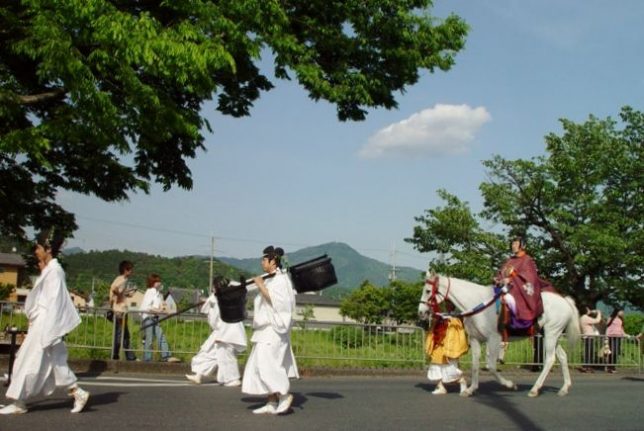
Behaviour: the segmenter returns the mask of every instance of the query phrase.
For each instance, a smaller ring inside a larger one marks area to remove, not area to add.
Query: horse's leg
[[[495,334],[489,337],[486,343],[487,355],[487,368],[497,381],[503,386],[509,389],[516,390],[517,386],[514,382],[503,377],[500,372],[496,369],[497,365],[497,360],[502,349],[501,338],[499,334]]]
[[[543,368],[535,383],[528,393],[528,397],[536,397],[539,395],[539,391],[543,385],[555,361],[555,352],[558,339],[560,334],[554,334],[545,327],[544,336],[544,361]]]
[[[561,365],[564,383],[558,393],[559,396],[563,396],[567,395],[572,383],[568,364],[566,351],[557,343],[556,350],[556,355]]]
[[[468,388],[461,385],[461,389],[460,396],[467,397],[473,395],[478,388],[479,384],[479,374],[481,346],[479,340],[473,337],[470,340],[470,347],[472,363],[471,364],[471,386]]]

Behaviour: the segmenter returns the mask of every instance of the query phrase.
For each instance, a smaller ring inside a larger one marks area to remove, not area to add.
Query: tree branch
[[[65,94],[66,90],[63,88],[57,88],[50,91],[38,94],[28,95],[18,95],[17,98],[21,105],[33,105],[59,98]]]

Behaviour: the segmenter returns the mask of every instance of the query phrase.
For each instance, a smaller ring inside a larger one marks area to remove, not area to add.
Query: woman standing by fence
[[[607,324],[606,333],[608,340],[610,352],[608,356],[608,365],[606,371],[610,373],[615,373],[616,371],[615,367],[618,361],[621,350],[622,339],[627,336],[624,330],[624,325],[623,321],[624,315],[624,311],[619,308],[615,308]]]

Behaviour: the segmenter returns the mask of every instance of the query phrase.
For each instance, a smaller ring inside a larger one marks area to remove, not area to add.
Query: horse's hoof
[[[560,390],[559,390],[557,394],[558,394],[558,396],[562,397],[568,395],[568,390],[566,389],[562,389]]]
[[[447,393],[446,389],[442,388],[438,388],[433,391],[432,392],[433,395],[443,395],[447,394]]]
[[[528,393],[528,397],[534,398],[539,396],[539,391],[537,390],[530,390]]]
[[[516,383],[512,383],[511,387],[509,388],[513,391],[518,391],[518,385]]]
[[[460,391],[460,396],[463,397],[467,398],[468,397],[472,396],[472,393],[470,391],[466,390],[461,392]]]

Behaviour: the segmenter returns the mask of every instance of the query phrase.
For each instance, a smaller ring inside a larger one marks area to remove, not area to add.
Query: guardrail
[[[425,334],[422,329],[414,326],[365,325],[350,323],[307,321],[297,321],[292,332],[292,342],[294,353],[300,365],[349,368],[413,368],[422,369],[426,363],[424,351]],[[610,356],[604,355],[604,346],[608,339],[604,335],[581,339],[568,354],[569,365],[601,370],[607,367],[628,368],[642,372],[642,341],[632,337],[611,341],[617,354]],[[79,309],[83,323],[65,338],[71,358],[110,359],[114,344],[114,323],[106,319],[107,308]],[[201,343],[211,334],[205,315],[189,312],[160,323],[172,355],[186,362],[199,350]],[[512,340],[505,349],[503,363],[507,366],[536,366],[540,363],[539,354],[542,342],[541,335],[531,338]],[[23,311],[23,304],[0,302],[0,328],[16,327],[25,330],[29,325]],[[131,349],[139,359],[143,358],[144,350],[141,313],[137,311],[129,311],[128,316]],[[151,349],[153,360],[160,359],[160,352],[156,341]],[[472,361],[467,353],[460,361],[466,368]],[[252,331],[249,321],[245,323],[249,339]],[[240,363],[244,362],[251,346],[246,352],[240,356]],[[567,341],[562,338],[561,344],[568,351]],[[120,358],[125,359],[124,350],[120,350]],[[0,338],[0,343],[9,343]]]

